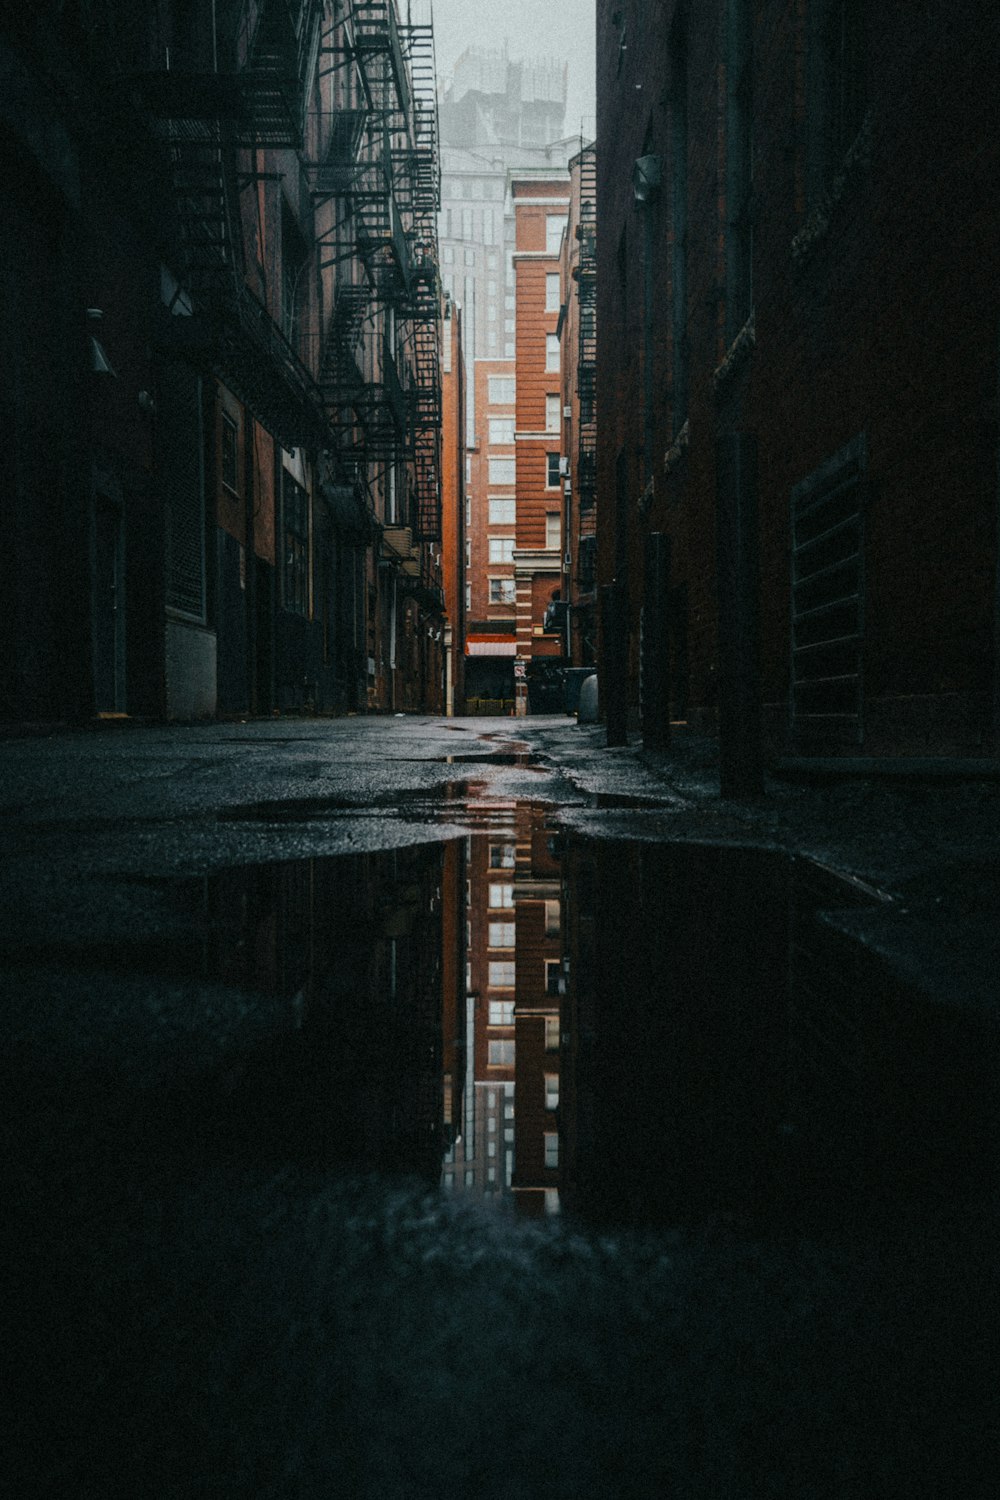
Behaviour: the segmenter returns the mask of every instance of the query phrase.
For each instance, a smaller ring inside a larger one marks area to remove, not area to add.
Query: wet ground
[[[65,736],[0,745],[4,774],[3,950],[6,1030],[2,1072],[10,1362],[17,1401],[10,1443],[17,1496],[531,1497],[984,1496],[996,1491],[996,1040],[987,965],[993,868],[984,848],[992,813],[960,844],[956,802],[919,807],[924,832],[884,814],[880,839],[803,809],[796,843],[788,801],[745,811],[706,803],[692,759],[671,779],[622,755],[602,764],[566,724],[342,720]],[[973,929],[982,941],[959,978],[947,944]],[[948,881],[915,856],[937,822]]]

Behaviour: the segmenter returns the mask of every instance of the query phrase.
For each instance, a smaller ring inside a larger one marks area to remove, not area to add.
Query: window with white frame
[[[513,405],[516,398],[516,378],[512,376],[488,376],[488,387],[489,405]]]
[[[546,219],[546,253],[550,255],[557,255],[560,250],[562,236],[567,224],[567,220],[564,216],[549,215]]]
[[[516,602],[516,587],[514,578],[491,578],[489,582],[489,602],[494,605],[513,606]]]
[[[555,452],[549,452],[546,456],[546,488],[553,489],[558,488],[560,484],[560,454]]]
[[[511,1040],[489,1040],[488,1045],[488,1065],[493,1066],[513,1066],[515,1061],[515,1042]]]
[[[506,564],[513,563],[514,557],[515,537],[490,537],[488,545],[488,560],[490,564]]]
[[[514,905],[514,885],[509,883],[490,883],[489,888],[489,907],[493,910],[512,909]]]
[[[514,525],[516,521],[516,502],[515,498],[490,497],[488,501],[488,519],[490,525]]]
[[[489,417],[489,445],[514,445],[515,421],[514,417]]]
[[[514,869],[516,862],[516,850],[515,845],[508,843],[492,843],[489,849],[489,869]]]
[[[559,1164],[559,1138],[557,1133],[546,1132],[544,1136],[544,1166],[549,1169],[557,1169]]]
[[[546,295],[545,308],[546,312],[559,312],[561,299],[561,278],[558,272],[546,273]]]
[[[561,400],[558,393],[547,393],[546,398],[546,432],[556,432],[560,431],[561,409]]]
[[[489,1025],[506,1027],[514,1024],[514,1000],[489,1000]]]
[[[488,964],[488,982],[490,987],[494,989],[513,989],[515,985],[515,960],[491,960]]]
[[[500,458],[490,457],[488,461],[488,482],[492,485],[514,485],[516,481],[516,462],[514,458]]]
[[[545,546],[546,550],[558,550],[561,542],[561,515],[557,512],[547,512],[545,519],[546,523]]]
[[[488,945],[492,948],[514,948],[516,945],[515,922],[489,922],[488,927]]]
[[[546,337],[546,361],[545,366],[546,372],[557,373],[560,369],[560,339],[555,333],[548,333]]]
[[[559,1074],[547,1073],[544,1076],[544,1093],[545,1109],[554,1111],[559,1105]]]

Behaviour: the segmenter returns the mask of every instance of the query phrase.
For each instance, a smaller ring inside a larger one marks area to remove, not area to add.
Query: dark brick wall
[[[994,271],[998,224],[995,184],[1000,152],[989,124],[997,80],[997,15],[989,6],[865,7],[866,131],[824,205],[810,189],[810,32],[815,0],[763,0],[750,6],[753,40],[753,291],[755,344],[721,384],[714,375],[726,356],[726,0],[690,7],[687,56],[688,188],[686,328],[689,352],[689,446],[671,453],[673,247],[674,243],[671,35],[683,7],[598,0],[599,442],[599,579],[606,584],[616,572],[615,528],[625,529],[631,626],[631,700],[638,702],[637,637],[642,585],[641,548],[646,530],[667,530],[673,543],[673,587],[684,589],[690,716],[711,719],[718,695],[714,448],[720,435],[741,430],[757,440],[761,694],[773,748],[784,747],[790,672],[790,491],[855,436],[864,432],[868,448],[864,559],[864,739],[869,748],[976,748],[987,741],[994,665],[997,480],[997,359],[1000,293]],[[646,150],[662,155],[664,188],[651,208],[637,209],[631,183],[633,162]],[[652,361],[652,495],[644,461],[643,362],[646,349]],[[652,321],[643,331],[643,245],[652,263]]]

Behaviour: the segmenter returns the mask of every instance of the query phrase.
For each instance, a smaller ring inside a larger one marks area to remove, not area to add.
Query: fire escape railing
[[[585,153],[581,162],[581,217],[577,232],[580,244],[577,275],[578,329],[577,391],[579,400],[579,442],[577,472],[577,491],[581,520],[586,516],[592,528],[596,488],[596,373],[597,351],[596,302],[596,155],[592,150]]]

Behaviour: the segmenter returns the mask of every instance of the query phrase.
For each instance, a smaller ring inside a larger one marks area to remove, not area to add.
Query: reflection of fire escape
[[[170,70],[140,74],[132,80],[142,106],[154,119],[167,156],[174,243],[169,257],[178,282],[172,312],[182,301],[194,317],[170,319],[171,345],[209,359],[219,373],[288,447],[325,442],[327,434],[315,384],[269,313],[245,283],[236,152],[261,148],[297,148],[301,142],[303,114],[302,80],[317,47],[321,4],[314,0],[290,8],[286,0],[265,0],[255,8],[252,32],[231,49],[243,59],[235,71]]]

